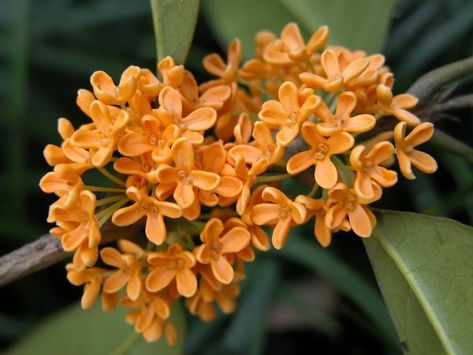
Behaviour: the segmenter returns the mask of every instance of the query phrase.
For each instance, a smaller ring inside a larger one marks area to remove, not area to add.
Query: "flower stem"
[[[273,182],[282,180],[288,178],[292,177],[291,176],[290,174],[280,174],[276,175],[257,176],[256,181],[258,183]]]
[[[309,197],[313,198],[317,192],[319,188],[319,186],[315,181],[314,184],[311,190],[308,195],[308,197]]]
[[[90,185],[84,185],[84,188],[92,192],[109,192],[124,193],[126,190],[122,188],[116,188],[102,187]]]
[[[112,205],[102,210],[95,215],[100,227],[111,217],[114,212],[124,205],[129,201],[129,198],[125,197],[120,200]]]
[[[115,202],[123,198],[125,196],[121,195],[116,195],[112,196],[100,199],[96,201],[96,207],[101,206]]]
[[[103,167],[99,167],[96,169],[106,177],[116,184],[120,186],[121,186],[125,187],[126,185],[122,180],[117,177],[113,175],[104,168]]]

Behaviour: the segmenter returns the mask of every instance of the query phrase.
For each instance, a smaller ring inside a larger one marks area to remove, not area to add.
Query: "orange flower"
[[[413,148],[429,140],[432,136],[434,132],[433,124],[425,121],[417,126],[406,136],[406,128],[407,124],[404,122],[399,122],[394,129],[394,138],[396,146],[396,153],[401,172],[407,179],[415,179],[415,176],[412,171],[411,164],[423,172],[430,174],[434,173],[437,169],[437,163],[431,156]]]
[[[327,247],[331,243],[332,235],[330,228],[327,227],[325,223],[325,215],[327,211],[325,201],[321,199],[313,199],[307,196],[303,195],[297,196],[295,201],[302,204],[307,210],[307,214],[306,221],[310,219],[313,216],[315,216],[314,230],[314,234],[318,241],[323,247]]]
[[[213,273],[217,280],[224,284],[228,284],[234,279],[234,271],[231,264],[228,259],[247,246],[250,241],[250,234],[247,229],[240,226],[232,228],[224,233],[225,226],[220,219],[212,218],[206,224],[200,235],[200,238],[203,244],[197,247],[194,252],[198,261],[203,264],[210,264]]]
[[[88,309],[92,307],[96,301],[99,294],[103,276],[103,274],[106,270],[99,268],[95,267],[91,268],[87,268],[77,267],[77,265],[73,263],[69,263],[66,267],[67,273],[67,278],[71,284],[77,286],[84,285],[83,294],[81,300],[81,307],[84,309]]]
[[[114,248],[110,247],[103,248],[100,253],[102,259],[105,264],[119,268],[104,280],[103,291],[107,293],[116,293],[126,285],[127,285],[127,296],[132,300],[137,300],[142,290],[141,269],[141,264],[139,260],[144,256],[144,250],[135,244],[126,240],[122,240],[119,242],[122,250],[124,249],[125,253],[121,253]]]
[[[136,332],[141,333],[146,341],[151,342],[159,340],[162,336],[164,331],[168,342],[171,345],[175,343],[177,339],[177,333],[175,327],[169,319],[171,312],[170,300],[165,298],[158,294],[154,294],[143,290],[138,300],[134,301],[126,297],[121,300],[121,304],[129,308],[136,307],[140,308],[127,314],[125,318],[126,322],[133,325]]]
[[[365,199],[369,199],[373,197],[375,193],[373,189],[373,184],[378,184],[383,187],[389,187],[394,185],[397,181],[397,173],[384,167],[379,165],[383,163],[391,161],[394,153],[394,147],[390,142],[384,141],[375,144],[368,153],[365,153],[366,148],[361,145],[354,147],[350,156],[350,164],[355,170],[356,168],[357,175],[354,186],[357,195]]]
[[[206,56],[203,61],[203,66],[208,72],[229,82],[236,81],[238,78],[238,68],[240,63],[241,57],[241,43],[239,39],[234,39],[230,44],[228,48],[227,57],[227,61],[226,65],[221,57],[217,54],[211,54]]]
[[[177,205],[170,202],[160,201],[153,197],[149,196],[142,191],[135,187],[129,187],[126,192],[128,197],[136,202],[131,205],[115,211],[112,217],[112,222],[118,226],[126,226],[134,223],[141,219],[143,216],[147,216],[146,223],[145,232],[148,239],[157,245],[161,245],[166,240],[166,228],[163,217],[178,218],[182,216],[182,209]]]
[[[70,208],[55,208],[52,212],[53,217],[57,222],[58,226],[63,227],[66,231],[61,237],[61,242],[64,250],[70,252],[75,250],[81,247],[77,254],[86,266],[91,266],[96,262],[98,255],[97,248],[100,242],[101,238],[99,227],[94,214],[95,212],[96,197],[92,192],[85,190],[80,193],[77,205]]]
[[[264,103],[261,110],[258,115],[260,119],[272,129],[277,128],[281,128],[276,136],[277,142],[285,147],[296,137],[299,132],[300,125],[313,113],[320,102],[320,97],[313,95],[306,97],[301,97],[295,84],[291,82],[285,82],[280,86],[278,95],[279,101],[273,100],[269,100]]]
[[[316,30],[306,45],[303,39],[298,26],[296,23],[290,23],[285,26],[281,33],[281,39],[273,41],[264,48],[263,59],[270,63],[277,65],[289,65],[305,60],[324,46],[327,41],[329,33],[329,30],[327,26],[323,26]]]
[[[312,122],[305,122],[302,127],[302,135],[305,141],[311,146],[310,150],[304,151],[296,154],[289,159],[287,165],[287,171],[291,174],[297,174],[305,170],[315,164],[314,178],[318,185],[324,188],[331,188],[337,183],[338,177],[337,169],[331,160],[331,155],[342,153],[350,149],[354,143],[354,138],[349,134],[345,132],[339,132],[334,134],[329,138],[325,138],[318,132],[316,124]]]
[[[148,290],[154,292],[162,290],[175,280],[179,294],[185,297],[189,297],[196,293],[197,287],[197,277],[191,269],[195,266],[196,260],[193,254],[188,251],[184,251],[179,244],[171,244],[166,252],[154,252],[149,254],[147,260],[150,265],[150,272],[146,280],[146,286]]]
[[[129,66],[123,73],[118,87],[114,85],[113,79],[106,73],[102,71],[96,71],[91,77],[90,81],[96,97],[105,104],[110,105],[123,105],[132,97],[135,92],[141,73],[141,69],[136,66]]]
[[[152,157],[156,162],[161,163],[165,162],[168,163],[171,161],[171,145],[180,137],[180,130],[176,125],[172,124],[164,128],[161,125],[158,119],[151,115],[145,115],[141,121],[142,130],[134,130],[129,132],[121,138],[118,147],[119,152],[126,156],[135,157],[148,152],[152,152]]]
[[[281,249],[286,243],[290,228],[294,224],[303,224],[307,213],[305,208],[301,203],[290,200],[287,196],[277,189],[272,187],[266,187],[262,193],[263,200],[271,203],[255,204],[252,208],[252,212],[251,217],[254,223],[258,225],[275,225],[272,236],[272,240],[273,246],[277,249]]]
[[[408,94],[401,94],[394,97],[390,88],[383,84],[379,84],[376,89],[377,99],[377,105],[379,110],[383,112],[384,115],[392,115],[400,120],[405,122],[409,125],[413,126],[419,124],[420,122],[419,118],[410,112],[406,110],[415,107],[418,101],[418,100],[415,96]]]
[[[201,132],[210,128],[215,124],[217,117],[216,111],[212,108],[208,107],[202,107],[193,111],[187,116],[183,117],[182,104],[182,98],[178,91],[170,87],[166,87],[160,92],[159,99],[160,108],[158,110],[158,117],[161,123],[165,127],[174,123],[180,128],[182,135],[186,137],[194,144],[200,144],[204,141]]]
[[[317,128],[320,133],[324,135],[329,136],[337,132],[344,131],[352,133],[362,133],[370,130],[375,126],[376,122],[375,117],[369,114],[363,114],[352,116],[351,115],[356,106],[357,99],[354,93],[347,91],[338,96],[337,101],[337,105],[335,114],[332,114],[323,100],[316,108],[314,114],[323,122],[317,123]]]
[[[254,223],[251,217],[252,216],[253,206],[264,203],[264,201],[262,197],[262,193],[266,185],[258,185],[251,194],[250,200],[248,205],[244,212],[241,216],[241,220],[245,223],[247,228],[251,235],[251,241],[254,247],[262,251],[266,251],[270,249],[270,243],[269,238],[263,228],[258,225]]]
[[[205,148],[202,154],[202,168],[206,171],[212,172],[220,176],[220,181],[216,188],[210,191],[199,191],[199,199],[205,204],[209,206],[214,206],[219,203],[219,199],[218,195],[226,199],[234,200],[241,192],[243,187],[243,183],[238,177],[234,176],[234,172],[226,161],[228,152],[224,148],[223,144],[219,141],[211,144]]]
[[[170,191],[174,191],[173,196],[180,207],[186,208],[192,205],[195,199],[194,186],[205,191],[210,191],[216,188],[220,182],[220,176],[215,173],[194,169],[194,150],[189,140],[183,137],[177,140],[172,146],[171,153],[173,159],[175,163],[175,168],[165,164],[161,164],[158,169],[151,173],[161,184],[160,187]]]
[[[323,88],[326,92],[337,92],[341,90],[345,83],[356,78],[362,74],[369,65],[369,59],[365,58],[358,58],[353,61],[344,68],[341,69],[338,55],[331,49],[325,49],[321,56],[321,64],[325,75],[323,76],[308,72],[300,73],[299,78],[303,83],[307,84],[310,88],[317,89]]]
[[[60,164],[55,167],[53,172],[47,173],[40,181],[39,185],[42,190],[47,193],[55,193],[57,196],[64,197],[61,201],[61,206],[66,208],[72,206],[77,202],[80,193],[83,189],[84,185],[80,176],[88,167],[88,165],[76,164]],[[49,223],[53,221],[48,218]]]
[[[158,70],[162,73],[164,86],[169,86],[173,88],[179,88],[183,84],[185,77],[185,70],[183,65],[176,65],[174,60],[169,56],[162,59],[158,64]]]
[[[369,237],[376,224],[376,219],[373,213],[365,206],[381,198],[381,188],[376,184],[373,185],[374,195],[371,199],[364,199],[358,196],[353,189],[348,188],[344,183],[338,183],[334,188],[329,191],[329,196],[326,202],[328,207],[328,211],[325,217],[325,223],[331,230],[341,227],[347,218],[352,229],[359,237]]]
[[[129,116],[127,112],[114,107],[108,106],[99,101],[94,101],[90,106],[91,117],[94,122],[95,127],[93,128],[89,125],[83,126],[72,135],[72,143],[82,148],[95,149],[91,157],[91,163],[96,167],[102,167],[107,164],[110,160],[125,126],[129,121]]]
[[[253,164],[260,159],[264,159],[268,166],[277,162],[280,161],[284,153],[284,148],[279,144],[274,142],[272,136],[270,129],[261,122],[255,122],[252,135],[255,140],[249,144],[237,144],[230,149],[230,155],[235,161],[238,154],[244,157],[246,163]]]

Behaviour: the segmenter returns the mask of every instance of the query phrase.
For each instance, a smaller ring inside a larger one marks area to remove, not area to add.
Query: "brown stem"
[[[56,238],[49,234],[45,234],[35,241],[25,245],[7,254],[0,257],[0,286],[4,285],[35,272],[46,268],[69,257],[71,253],[65,252],[62,248],[60,241]],[[101,230],[102,236],[101,245],[119,239],[128,239],[142,235],[143,225],[140,223],[126,227],[117,227],[109,222],[104,225]]]

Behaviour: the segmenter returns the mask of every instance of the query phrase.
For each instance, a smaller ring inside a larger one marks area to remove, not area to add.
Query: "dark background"
[[[89,88],[89,75],[96,70],[104,70],[116,78],[130,64],[153,69],[155,65],[155,50],[151,16],[148,1],[110,0],[84,1],[58,0],[26,1],[0,0],[0,255],[11,251],[47,232],[50,227],[45,221],[49,204],[55,199],[39,191],[38,181],[49,169],[42,156],[42,150],[47,143],[59,143],[56,125],[58,117],[68,117],[76,126],[86,121],[75,104],[76,92],[79,88]],[[386,345],[356,306],[340,295],[328,279],[322,279],[285,259],[277,259],[278,271],[284,286],[276,289],[271,297],[272,305],[267,316],[267,332],[259,347],[265,354],[297,354],[310,346],[314,353],[375,354],[397,352],[393,346]],[[395,7],[384,53],[397,79],[394,91],[403,92],[422,74],[437,67],[473,55],[473,2],[466,0],[425,1],[401,0]],[[460,158],[441,151],[432,146],[426,148],[439,162],[439,172],[432,176],[418,174],[414,182],[401,181],[395,188],[386,191],[379,207],[447,216],[468,224],[473,222],[473,172],[470,165]],[[82,290],[69,284],[65,277],[64,262],[1,288],[0,294],[0,349],[4,349],[17,341],[48,315],[79,299]],[[212,325],[201,326],[195,320],[191,320],[188,353],[231,352],[218,342],[232,326],[233,317],[221,317]],[[349,234],[337,236],[329,252],[350,265],[365,278],[376,284],[359,238]],[[195,42],[189,55],[188,66],[201,81],[208,78],[200,64],[204,54],[222,51],[203,11],[198,21]],[[471,144],[473,131],[472,110],[462,110],[435,122],[437,126]],[[453,96],[472,92],[472,81],[466,77],[453,92]],[[261,260],[271,259],[272,255],[261,256]]]

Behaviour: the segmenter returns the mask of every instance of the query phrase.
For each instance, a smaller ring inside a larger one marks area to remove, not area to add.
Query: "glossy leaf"
[[[403,212],[387,211],[379,211],[378,215],[378,225],[372,237],[364,240],[365,246],[387,304],[398,331],[401,342],[405,351],[410,354],[470,354],[473,347],[473,228],[448,219]]]
[[[155,343],[147,343],[141,336],[134,331],[133,327],[127,324],[123,318],[128,311],[122,308],[109,312],[104,312],[97,303],[91,310],[82,310],[79,305],[69,307],[44,321],[18,344],[4,355],[47,355],[54,354],[81,355],[85,354],[92,355],[114,354],[118,353],[124,355],[175,355],[182,354],[185,325],[185,320],[182,307],[179,303],[175,303],[172,312],[172,320],[178,330],[179,340],[174,346],[169,346],[164,338]]]
[[[382,50],[389,25],[391,11],[395,2],[394,0],[386,0],[382,1],[374,0],[359,0],[355,1],[345,0],[332,1],[318,0],[279,0],[291,12],[296,16],[297,20],[311,32],[322,25],[328,25],[330,28],[330,44],[335,45],[342,45],[352,49],[362,49],[370,53],[378,52]]]
[[[197,20],[200,0],[151,0],[151,4],[153,19],[158,60],[170,55],[179,65],[184,63],[191,45]]]
[[[363,310],[378,330],[379,335],[392,345],[397,344],[396,334],[381,297],[375,288],[370,285],[365,279],[352,268],[342,260],[337,257],[328,250],[318,247],[315,240],[309,241],[302,239],[300,235],[293,235],[289,237],[287,244],[282,251],[276,254],[288,258],[294,262],[304,266],[332,284],[346,297]]]
[[[342,44],[350,48],[366,50],[371,53],[382,49],[389,22],[389,17],[394,1],[390,0],[385,1],[367,0],[354,1],[342,0],[332,2],[320,0],[261,0],[257,1],[247,0],[230,1],[210,0],[203,0],[205,13],[221,44],[224,49],[233,38],[238,37],[242,40],[244,54],[247,58],[254,55],[253,44],[253,38],[258,31],[269,30],[279,35],[282,28],[289,22],[297,22],[302,30],[306,35],[310,34],[321,25],[329,25],[331,33],[329,44]],[[241,19],[245,19],[242,27]],[[376,12],[376,16],[371,15]]]

